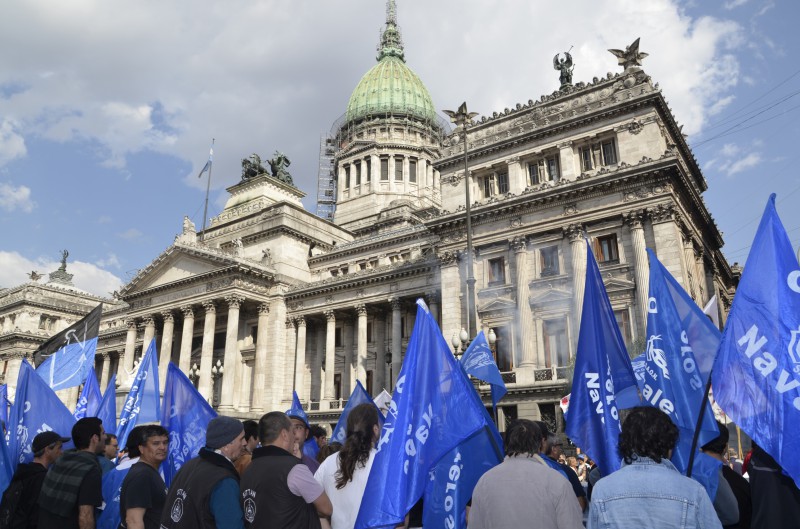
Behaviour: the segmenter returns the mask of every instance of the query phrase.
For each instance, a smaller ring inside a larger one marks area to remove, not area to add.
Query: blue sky
[[[306,209],[315,210],[319,138],[344,111],[351,91],[374,62],[379,30],[385,17],[383,0],[172,1],[77,0],[73,2],[5,1],[0,31],[0,287],[20,284],[32,269],[44,273],[55,270],[62,249],[68,249],[77,287],[106,296],[171,244],[186,214],[201,226],[205,185],[196,175],[207,159],[211,137],[216,139],[209,217],[219,212],[227,196],[225,189],[240,179],[240,160],[255,152],[268,159],[276,149],[288,155],[295,183],[307,194]],[[552,69],[552,55],[572,47],[575,83],[620,70],[607,48],[623,48],[640,36],[645,69],[662,88],[699,161],[710,187],[703,197],[725,237],[728,260],[743,263],[769,192],[778,192],[778,209],[795,247],[800,243],[800,182],[796,168],[800,160],[800,71],[797,3],[762,0],[683,1],[653,0],[543,2],[524,0],[489,3],[478,0],[398,0],[398,17],[405,41],[407,62],[426,84],[438,109],[453,109],[466,99],[471,110],[487,115],[557,90],[559,73]]]

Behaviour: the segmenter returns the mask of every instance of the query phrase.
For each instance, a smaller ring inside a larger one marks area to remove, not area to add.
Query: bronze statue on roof
[[[268,161],[272,172],[272,176],[283,183],[294,186],[292,177],[286,169],[291,163],[287,156],[279,151],[276,151],[273,158]]]
[[[648,53],[639,52],[639,44],[640,38],[637,38],[632,44],[626,47],[624,51],[617,49],[609,49],[608,51],[617,57],[619,65],[623,66],[625,71],[634,70],[638,70],[642,63],[642,60],[648,56]]]
[[[553,59],[553,68],[560,71],[559,79],[561,84],[560,89],[567,87],[572,85],[572,74],[574,67],[572,58],[570,52],[566,51],[563,58],[559,58],[560,54],[556,54]]]

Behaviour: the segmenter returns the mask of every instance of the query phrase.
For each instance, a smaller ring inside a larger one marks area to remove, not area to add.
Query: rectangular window
[[[537,185],[546,182],[557,182],[560,178],[560,168],[558,156],[559,155],[555,154],[529,163],[528,168],[530,185]]]
[[[580,149],[581,165],[583,172],[604,166],[616,165],[618,161],[616,154],[615,140],[612,138],[601,142],[585,146]]]
[[[355,162],[355,183],[356,187],[361,185],[361,166],[360,162]]]
[[[495,358],[499,371],[504,372],[509,372],[513,370],[513,357],[510,337],[508,327],[503,326],[494,328],[496,337],[495,347]]]
[[[345,189],[349,189],[350,187],[351,177],[350,168],[349,164],[344,167],[345,173]]]
[[[540,249],[541,261],[541,276],[543,277],[557,275],[560,273],[560,269],[558,257],[558,247],[555,246]]]
[[[415,183],[417,182],[417,160],[415,159],[409,159],[409,181]]]
[[[489,271],[488,279],[489,285],[505,284],[505,261],[503,257],[488,259],[488,273]]]
[[[395,166],[394,177],[395,181],[403,181],[403,157],[395,157]]]
[[[386,181],[390,180],[389,179],[389,167],[388,162],[389,162],[388,158],[381,158],[381,180]]]
[[[337,401],[342,398],[341,387],[342,389],[342,375],[339,373],[334,373],[334,393],[335,393],[334,397]]]
[[[615,262],[619,260],[617,237],[615,233],[608,235],[597,237],[594,244],[595,256],[599,263]]]
[[[542,174],[540,165],[541,161],[535,161],[528,164],[529,182],[530,186],[537,185],[542,183]]]
[[[366,182],[370,182],[371,180],[371,158],[367,158],[365,161],[366,171]]]
[[[494,181],[493,175],[490,175],[483,178],[484,198],[490,197],[494,195],[494,185],[493,179]]]
[[[617,163],[617,159],[616,154],[614,141],[610,140],[602,143],[601,146],[601,151],[603,159],[603,165],[613,165]]]
[[[497,174],[498,190],[499,194],[503,194],[508,193],[509,189],[508,172],[502,172]]]
[[[547,168],[547,176],[549,181],[554,182],[560,180],[560,173],[558,160],[557,156],[552,156],[545,159],[545,161]]]
[[[565,323],[565,320],[551,320],[543,322],[543,339],[544,343],[546,367],[563,367],[569,365],[569,355]]]
[[[626,346],[630,344],[632,339],[630,323],[628,309],[623,309],[621,310],[615,310],[614,312],[615,318],[621,334]]]

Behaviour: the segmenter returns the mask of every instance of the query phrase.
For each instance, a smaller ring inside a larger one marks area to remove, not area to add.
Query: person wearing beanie
[[[239,495],[239,475],[233,463],[243,454],[246,445],[244,427],[240,421],[230,417],[218,416],[209,422],[206,433],[206,446],[200,450],[198,456],[186,463],[173,479],[166,500],[161,520],[161,529],[244,529],[243,515]]]

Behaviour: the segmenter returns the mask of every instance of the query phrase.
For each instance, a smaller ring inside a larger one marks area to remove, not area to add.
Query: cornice
[[[433,269],[436,263],[425,255],[414,261],[395,265],[388,265],[369,270],[360,271],[345,275],[316,282],[299,285],[290,288],[285,295],[286,302],[320,295],[338,291],[349,290],[369,285],[428,273]]]

